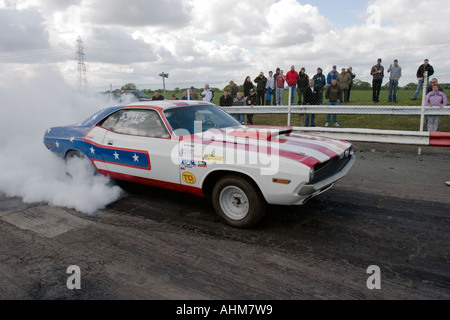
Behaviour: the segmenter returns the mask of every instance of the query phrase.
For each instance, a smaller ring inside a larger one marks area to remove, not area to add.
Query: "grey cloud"
[[[184,6],[180,1],[174,0],[133,0],[125,2],[118,0],[98,0],[88,5],[86,9],[86,17],[90,23],[97,24],[132,26],[136,27],[141,26],[160,26],[172,28],[175,27],[181,27],[189,23],[191,16],[190,8]]]
[[[133,39],[130,34],[126,32],[126,30],[119,28],[94,28],[93,31],[92,36],[83,40],[85,47],[86,60],[89,62],[97,62],[119,64],[129,64],[143,62],[150,62],[155,61],[157,57],[152,46],[140,40]]]
[[[20,51],[25,51],[39,49],[45,49],[49,48],[49,35],[44,24],[44,19],[39,12],[32,10],[20,10],[4,9],[0,11],[0,30],[2,31],[0,34],[0,50],[4,52],[9,53]]]
[[[40,0],[40,6],[43,8],[53,12],[56,11],[62,11],[66,10],[69,6],[74,5],[80,5],[82,1],[83,0],[63,0],[65,1],[57,0]]]

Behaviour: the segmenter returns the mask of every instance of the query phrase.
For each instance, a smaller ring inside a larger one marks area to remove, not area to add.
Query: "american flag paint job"
[[[290,127],[236,126],[219,129],[213,129],[200,133],[179,137],[174,133],[164,112],[171,109],[196,106],[218,108],[213,104],[195,101],[142,101],[128,106],[114,106],[101,110],[78,125],[56,127],[48,129],[44,136],[44,143],[49,150],[63,157],[71,150],[81,153],[88,157],[100,173],[119,179],[148,184],[198,195],[204,194],[204,187],[208,177],[218,172],[235,172],[246,176],[255,182],[268,203],[289,205],[302,203],[326,190],[345,175],[355,161],[350,151],[354,148],[347,142],[293,131]],[[150,110],[157,113],[171,138],[161,138],[136,136],[114,132],[100,125],[102,121],[117,111],[124,110]],[[261,173],[270,166],[263,163],[240,162],[235,159],[262,159],[276,161],[278,168],[271,174]],[[331,159],[341,159],[345,157],[349,160],[334,171],[329,168],[324,171]],[[316,168],[320,168],[323,179],[313,185],[308,185]],[[182,179],[183,172],[193,177],[195,182],[188,183]],[[273,183],[275,179],[288,180],[289,184],[282,185]]]

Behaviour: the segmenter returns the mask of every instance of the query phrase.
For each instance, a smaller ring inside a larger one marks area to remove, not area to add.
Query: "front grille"
[[[328,161],[318,164],[314,166],[315,172],[314,176],[310,184],[314,184],[321,181],[326,179],[336,174],[342,170],[348,163],[352,157],[350,156],[341,158],[337,156]]]

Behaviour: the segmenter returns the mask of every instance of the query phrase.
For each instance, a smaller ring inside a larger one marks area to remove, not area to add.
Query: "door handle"
[[[108,145],[112,146],[113,145],[113,141],[109,141],[108,144]]]

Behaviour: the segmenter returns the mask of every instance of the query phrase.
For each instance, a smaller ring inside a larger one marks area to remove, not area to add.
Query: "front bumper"
[[[355,156],[353,155],[343,168],[338,172],[327,178],[321,180],[312,184],[303,183],[299,185],[294,189],[292,193],[288,194],[279,195],[273,195],[266,197],[268,203],[278,205],[301,205],[312,198],[317,196],[333,187],[336,182],[344,177],[349,171],[353,165],[355,161]]]

